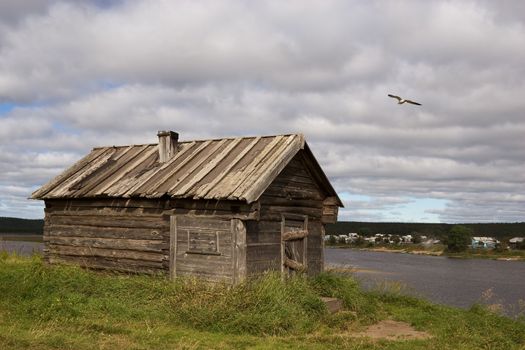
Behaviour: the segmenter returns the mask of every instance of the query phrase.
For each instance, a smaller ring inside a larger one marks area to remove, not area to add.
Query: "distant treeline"
[[[401,235],[417,233],[423,235],[441,238],[446,236],[454,224],[428,223],[393,223],[379,222],[381,223],[369,222],[341,221],[334,224],[328,224],[326,227],[326,234],[346,234],[352,232],[368,235],[373,235],[377,233]],[[485,223],[461,224],[472,229],[475,236],[491,236],[499,238],[509,238],[517,236],[525,236],[525,222],[518,223]],[[44,220],[40,219],[25,219],[5,217],[0,217],[0,233],[23,233],[42,234],[43,230]]]
[[[44,219],[26,219],[7,217],[0,217],[0,233],[10,233],[25,234],[23,233],[32,234],[43,234]]]
[[[368,235],[373,235],[377,233],[401,235],[417,233],[423,235],[439,238],[444,238],[455,224],[427,223],[390,223],[382,222],[380,223],[368,222],[341,221],[334,224],[328,224],[326,227],[326,234],[346,234],[352,232]],[[518,223],[477,223],[459,224],[471,228],[475,236],[490,236],[498,238],[509,238],[517,236],[525,236],[525,221]]]

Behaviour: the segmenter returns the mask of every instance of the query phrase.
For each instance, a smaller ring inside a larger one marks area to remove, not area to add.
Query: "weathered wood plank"
[[[238,184],[235,186],[226,186],[224,191],[219,190],[213,194],[219,197],[232,197],[239,198],[243,195],[245,191],[250,185],[248,180],[256,170],[259,164],[269,153],[274,151],[274,148],[276,148],[284,138],[284,136],[277,136],[260,152],[255,157],[249,164],[246,168],[239,172],[234,177],[230,177],[229,180],[232,184]]]
[[[298,214],[320,219],[322,216],[322,209],[318,208],[300,207],[275,206],[274,206],[263,206],[261,209],[261,216],[263,219],[266,215],[270,215],[273,213],[289,213]]]
[[[244,148],[244,150],[239,153],[234,160],[232,160],[228,166],[224,169],[209,183],[205,185],[201,188],[199,192],[201,193],[200,197],[204,197],[220,182],[221,182],[234,166],[238,164],[240,160],[244,158],[244,157],[259,141],[262,137],[256,137],[249,145]]]
[[[323,209],[323,202],[320,200],[301,199],[297,199],[289,198],[281,196],[270,196],[265,193],[259,200],[262,205],[278,206],[301,207],[306,207],[310,208]]]
[[[50,244],[48,250],[50,254],[61,255],[79,256],[88,257],[104,257],[125,259],[149,261],[160,262],[164,261],[167,257],[161,253],[144,252],[129,250],[111,249],[88,247],[70,246]]]
[[[179,153],[168,163],[176,165],[173,169],[168,169],[159,179],[155,179],[155,182],[153,182],[154,177],[146,182],[141,186],[136,188],[134,192],[129,192],[126,194],[131,196],[136,195],[143,195],[144,190],[146,190],[142,188],[146,188],[150,189],[146,192],[146,196],[151,196],[161,186],[172,177],[181,169],[192,160],[210,144],[212,140],[209,140],[202,143],[194,149],[193,145],[189,148],[192,149],[192,153],[182,160],[181,161],[182,153]]]
[[[286,173],[288,174],[280,174],[274,181],[275,185],[287,186],[302,187],[306,187],[312,189],[319,189],[319,188],[312,178],[307,176],[301,175],[292,174]]]
[[[103,194],[111,194],[111,187],[118,183],[132,171],[136,169],[138,166],[144,162],[151,156],[155,153],[158,152],[157,147],[150,147],[149,151],[146,146],[143,150],[140,151],[130,159],[126,161],[122,161],[122,166],[118,169],[118,175],[113,176],[117,171],[114,171],[112,175],[108,176],[105,180],[95,187],[93,192],[95,196]]]
[[[177,249],[177,254],[179,255],[188,253],[188,254],[192,253],[192,248],[187,239],[187,234],[182,233],[182,235],[178,230]],[[233,255],[232,243],[231,239],[227,242],[221,239],[219,242],[218,251],[210,251],[210,255],[219,255],[229,257]],[[203,251],[205,256],[206,251]],[[183,236],[182,238],[179,236]]]
[[[248,220],[256,220],[258,217],[258,212],[253,212],[244,214],[242,213],[235,213],[223,211],[213,210],[196,210],[180,209],[176,209],[173,214],[181,215],[185,215],[197,217],[202,216],[213,216],[218,219],[227,220],[235,219]]]
[[[189,191],[191,189],[195,186],[211,172],[216,168],[218,164],[222,162],[242,140],[242,137],[237,139],[225,139],[223,144],[227,141],[229,142],[224,149],[221,150],[218,155],[214,156],[211,161],[210,161],[199,170],[199,172],[192,176],[190,180],[186,182],[183,186],[176,190],[182,193],[187,193],[191,196],[195,195],[201,192],[199,188]],[[218,145],[222,147],[222,144]]]
[[[154,208],[163,209],[168,201],[165,199],[141,199],[135,198],[131,199],[115,198],[96,198],[84,199],[77,198],[73,199],[46,199],[46,208],[71,210],[80,207],[110,208]]]
[[[156,216],[148,217],[144,216],[139,218],[132,218],[128,216],[117,215],[113,216],[83,215],[72,215],[54,214],[50,219],[50,223],[56,225],[76,225],[96,227],[110,227],[133,228],[165,229],[169,227],[169,223],[160,216],[154,217]]]
[[[194,141],[186,144],[178,144],[178,150],[174,156],[167,162],[163,164],[160,168],[153,168],[137,178],[134,182],[130,188],[128,183],[123,183],[119,186],[114,188],[113,193],[121,193],[125,188],[126,190],[122,197],[128,197],[136,192],[140,188],[148,182],[155,176],[162,173],[169,167],[176,163],[180,166],[181,161],[188,151],[193,148],[196,142]],[[164,177],[168,178],[168,174],[165,174]]]
[[[337,221],[338,211],[338,206],[334,205],[324,205],[323,207],[322,218],[322,222],[325,223],[334,223]]]
[[[290,241],[294,240],[303,239],[307,237],[308,235],[308,231],[306,230],[297,230],[299,231],[294,231],[286,232],[283,234],[282,239],[285,241]]]
[[[154,262],[142,261],[127,259],[118,259],[98,257],[89,257],[89,258],[73,256],[58,256],[49,254],[49,263],[54,264],[61,263],[70,264],[93,269],[100,269],[132,273],[142,273],[155,274],[166,273],[163,264]]]
[[[85,179],[88,181],[81,181],[81,188],[77,189],[74,194],[75,197],[80,198],[85,197],[86,194],[95,195],[95,192],[90,192],[94,189],[108,180],[138,154],[140,154],[149,148],[146,144],[139,147],[130,146],[117,156],[110,158],[111,162],[106,163],[90,176]],[[151,153],[153,147],[150,147],[150,155]],[[132,150],[132,152],[128,151]]]
[[[284,278],[285,277],[285,273],[287,272],[285,264],[285,257],[286,259],[285,252],[285,241],[283,240],[283,236],[285,232],[286,228],[285,223],[285,218],[281,213],[281,220],[280,249],[280,259],[281,273],[281,277]]]
[[[216,142],[215,140],[216,145],[210,147],[203,150],[204,156],[197,160],[197,157],[195,157],[191,160],[193,161],[189,169],[185,170],[185,176],[182,177],[180,181],[176,181],[176,183],[169,187],[169,189],[165,192],[171,195],[181,194],[185,194],[184,185],[180,185],[187,180],[187,181],[191,182],[193,178],[188,175],[191,174],[199,167],[205,162],[217,151],[226,143],[227,139],[221,139],[220,141]],[[160,192],[156,192],[157,195]],[[213,143],[215,141],[210,141]]]
[[[94,176],[103,169],[111,164],[111,159],[124,150],[124,148],[119,148],[114,147],[110,148],[107,148],[97,157],[88,163],[83,169],[72,176],[67,178],[58,186],[47,194],[46,197],[51,198],[62,198],[65,196],[71,196],[78,190],[80,185],[90,178]]]
[[[320,225],[321,231],[319,237],[320,235],[321,243],[321,248],[320,257],[321,255],[320,261],[319,272],[326,270],[325,269],[325,229],[324,225]]]
[[[93,149],[90,153],[78,161],[74,164],[67,170],[53,179],[38,190],[32,194],[32,198],[39,198],[44,197],[47,193],[51,191],[64,180],[70,178],[76,174],[92,161],[105,151],[102,149]]]
[[[264,193],[268,195],[275,196],[280,196],[284,198],[301,199],[323,200],[323,196],[319,192],[315,190],[302,187],[292,186],[285,186],[274,184],[268,187]]]
[[[301,142],[296,142],[296,135],[291,135],[280,150],[275,152],[271,159],[267,162],[267,166],[258,168],[252,177],[256,179],[246,191],[244,197],[249,202],[255,201],[265,189],[269,186],[271,182],[282,170],[301,148]]]
[[[277,242],[271,242],[269,243],[248,243],[247,246],[250,247],[260,247],[273,246],[277,246],[281,243]]]
[[[180,229],[197,229],[201,228],[206,229],[213,229],[217,230],[230,232],[231,224],[229,220],[221,220],[214,217],[210,217],[200,216],[202,217],[189,216],[183,215],[185,216],[178,216],[177,223]]]
[[[167,239],[169,233],[165,230],[156,230],[140,228],[123,228],[115,227],[111,228],[105,227],[77,226],[79,225],[55,225],[51,224],[45,226],[46,234],[51,236],[74,237],[99,238],[130,239],[159,240]]]
[[[244,224],[241,220],[237,219],[233,219],[231,223],[232,227],[232,237],[234,242],[233,257],[233,284],[239,283],[245,280],[246,276],[246,262],[247,258],[246,255],[247,251],[246,242],[246,228]]]
[[[280,260],[280,243],[276,244],[260,245],[255,246],[253,245],[247,245],[247,261],[251,261],[274,260]]]
[[[177,271],[184,266],[194,266],[209,269],[212,271],[217,268],[221,268],[229,270],[231,273],[232,269],[232,255],[216,255],[194,254],[179,251],[177,253]]]
[[[75,246],[101,248],[131,250],[150,252],[160,252],[169,248],[168,242],[153,240],[118,239],[100,238],[69,237],[44,236],[44,241],[57,245]]]
[[[311,151],[307,145],[304,146],[304,152],[300,152],[300,155],[309,172],[315,180],[325,194],[333,195],[336,199],[338,205],[343,205],[337,196],[337,195],[331,184],[321,168],[317,162]]]
[[[172,280],[176,278],[177,274],[176,270],[177,264],[176,265],[177,251],[177,241],[178,237],[177,224],[177,218],[174,214],[170,218],[170,240],[169,263],[169,276]]]
[[[247,271],[248,275],[260,274],[265,272],[268,271],[280,271],[280,265],[279,258],[275,260],[253,261],[249,261],[247,267]]]
[[[96,207],[73,207],[68,209],[60,208],[46,208],[46,212],[52,215],[75,216],[94,216],[92,215],[109,217],[116,216],[128,216],[131,218],[140,218],[144,217],[149,218],[160,218],[165,212],[165,210],[156,208],[126,208],[122,207],[118,208],[104,207],[94,208]]]
[[[297,261],[285,257],[284,263],[283,265],[293,270],[300,272],[305,271],[306,269],[305,265]]]
[[[246,213],[250,212],[254,210],[254,205],[247,204],[243,201],[219,200],[192,200],[186,199],[180,198],[182,199],[171,199],[169,202],[169,207],[176,209],[188,209],[215,210],[219,211],[232,212],[234,207],[236,211],[242,213]]]

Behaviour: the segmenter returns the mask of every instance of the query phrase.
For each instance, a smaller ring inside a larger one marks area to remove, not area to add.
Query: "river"
[[[503,304],[508,314],[516,314],[519,310],[519,300],[525,301],[525,261],[502,261],[483,259],[457,259],[438,256],[430,256],[396,253],[364,251],[349,249],[326,248],[325,253],[325,260],[327,264],[351,267],[356,269],[356,275],[365,287],[371,287],[385,281],[399,281],[406,285],[407,292],[424,297],[438,303],[467,308],[481,299],[483,294],[487,295],[492,294],[491,303]]]
[[[0,235],[0,252],[4,251],[13,252],[17,253],[19,255],[28,256],[34,254],[34,253],[41,254],[43,249],[43,243],[39,242],[27,241],[15,241],[3,240]]]
[[[364,251],[349,249],[326,248],[325,253],[326,264],[348,267],[355,269],[355,275],[365,288],[371,288],[386,281],[400,282],[406,286],[405,292],[426,298],[434,302],[466,308],[479,301],[484,293],[490,290],[493,296],[490,302],[504,304],[507,314],[517,314],[520,300],[525,301],[525,262],[515,261],[502,261],[478,259],[455,259],[443,257],[381,252]],[[43,244],[39,242],[15,241],[5,241],[0,241],[0,250],[15,252],[21,255],[29,255],[33,253],[41,253]]]

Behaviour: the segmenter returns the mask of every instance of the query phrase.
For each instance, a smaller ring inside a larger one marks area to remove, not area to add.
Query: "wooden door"
[[[284,277],[291,274],[306,272],[308,267],[307,253],[308,225],[308,218],[306,215],[290,214],[283,214],[281,224],[281,271]]]

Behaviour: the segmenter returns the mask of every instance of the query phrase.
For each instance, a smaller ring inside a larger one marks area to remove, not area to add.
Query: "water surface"
[[[0,252],[5,251],[10,252],[14,252],[20,255],[27,256],[37,253],[41,254],[43,250],[43,243],[39,242],[25,241],[15,241],[3,240],[0,235]]]
[[[509,309],[509,313],[516,313],[519,300],[525,301],[525,261],[502,261],[483,259],[457,259],[438,256],[429,256],[395,253],[364,251],[349,249],[326,248],[325,253],[325,263],[352,267],[357,269],[356,275],[360,278],[365,286],[371,286],[382,281],[399,281],[405,284],[412,293],[423,296],[435,302],[455,306],[466,308],[479,301],[483,294],[490,290],[494,296],[490,302],[503,304]]]

